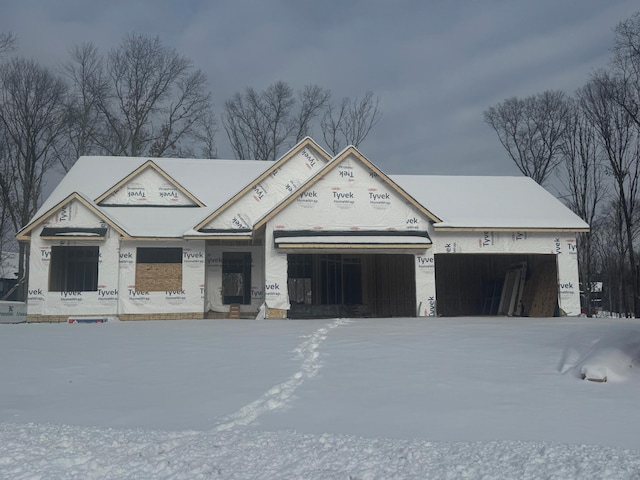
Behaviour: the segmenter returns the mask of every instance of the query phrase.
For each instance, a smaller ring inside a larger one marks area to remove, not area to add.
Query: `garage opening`
[[[405,254],[288,254],[288,289],[291,308],[288,314],[289,318],[381,317],[404,317],[415,316],[415,263],[413,255]]]
[[[469,316],[498,315],[544,317],[554,316],[558,314],[558,292],[556,255],[550,254],[435,254],[437,313],[443,316]]]

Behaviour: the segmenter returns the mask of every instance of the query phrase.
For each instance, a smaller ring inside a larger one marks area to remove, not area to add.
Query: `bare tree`
[[[66,111],[64,102],[66,91],[66,84],[50,71],[34,62],[19,58],[15,58],[0,67],[0,153],[2,153],[0,169],[0,191],[4,208],[14,232],[28,223],[37,210],[40,203],[44,178],[58,161],[56,145],[62,139],[66,123],[65,119]],[[19,278],[23,278],[26,271],[25,267],[26,249],[24,243],[20,243]],[[19,294],[20,299],[24,299],[24,289]]]
[[[14,50],[16,45],[17,41],[15,37],[12,33],[9,32],[5,33],[0,33],[0,58],[5,54],[10,52]]]
[[[13,230],[10,226],[9,215],[9,205],[5,204],[4,200],[0,194],[0,252],[4,252],[6,244],[10,242],[10,237],[12,236]],[[0,33],[0,61],[8,53],[14,50],[17,42],[15,37],[10,33]],[[3,142],[0,140],[0,169],[6,170],[0,173],[2,175],[11,174],[12,172],[7,172],[6,164],[4,166],[4,160],[7,155],[6,148]],[[0,137],[2,134],[2,130],[0,127]]]
[[[236,157],[241,159],[256,158],[275,161],[281,154],[284,147],[289,147],[311,133],[314,123],[319,119],[324,139],[330,151],[335,154],[346,145],[359,146],[381,118],[380,100],[368,91],[361,100],[344,98],[338,107],[332,104],[330,91],[315,85],[305,87],[296,97],[292,88],[285,82],[280,81],[270,86],[262,93],[248,87],[242,94],[237,93],[225,105],[222,122]]]
[[[306,86],[296,97],[293,90],[288,83],[279,80],[260,93],[249,87],[242,94],[237,93],[225,103],[222,122],[236,157],[240,159],[255,158],[265,160],[276,160],[281,154],[283,149],[296,143],[310,133],[313,121],[327,104],[330,97],[330,92],[318,86]]]
[[[200,127],[193,131],[193,138],[200,147],[200,153],[195,152],[190,156],[212,159],[217,158],[217,148],[215,138],[219,129],[216,117],[211,113],[200,118],[198,122]]]
[[[508,154],[523,174],[530,177],[540,184],[545,182],[561,161],[560,146],[567,127],[568,109],[565,93],[558,91],[546,91],[541,94],[530,96],[523,99],[512,97],[490,108],[484,112],[484,119],[494,130]]]
[[[605,181],[600,149],[598,148],[597,133],[592,123],[588,121],[582,109],[580,102],[572,99],[568,102],[569,112],[566,133],[560,149],[564,163],[565,176],[561,180],[567,192],[565,200],[571,209],[591,226],[591,231],[577,234],[580,276],[583,282],[583,286],[588,315],[590,314],[591,298],[591,281],[594,270],[594,246],[592,240],[592,231],[597,228],[596,218],[599,212],[599,207],[607,193],[607,185]]]
[[[299,100],[300,108],[297,114],[293,120],[293,126],[296,131],[294,143],[297,143],[305,137],[310,135],[313,120],[318,117],[319,113],[329,105],[331,95],[330,91],[316,85],[305,86],[299,94]]]
[[[640,126],[640,11],[633,16],[617,25],[615,29],[615,37],[612,62],[613,73],[618,79],[618,84],[623,87],[613,92],[613,98],[630,116],[636,124]]]
[[[632,311],[634,293],[633,288],[633,271],[629,264],[628,258],[629,254],[629,246],[627,239],[626,226],[620,203],[615,197],[605,205],[602,213],[596,220],[592,233],[592,241],[594,248],[595,266],[603,282],[603,306],[607,309],[614,312],[628,313]],[[640,218],[635,219],[633,233],[633,237],[637,238],[639,233]],[[640,216],[635,208],[636,217]]]
[[[63,169],[67,171],[76,159],[83,155],[99,154],[104,152],[98,147],[97,139],[105,134],[106,125],[100,110],[100,106],[109,93],[109,85],[104,74],[104,62],[97,48],[92,43],[87,43],[80,46],[75,46],[70,53],[70,60],[62,66],[61,70],[68,80],[70,89],[67,99],[68,141],[64,146],[68,150],[61,153],[60,158]]]
[[[65,74],[72,80],[76,100],[73,105],[83,116],[76,130],[77,139],[76,144],[82,146],[78,153],[95,151],[103,154],[137,156],[174,156],[179,157],[192,155],[194,151],[193,144],[208,136],[205,129],[211,126],[211,95],[206,88],[206,78],[203,72],[193,68],[190,60],[162,44],[158,37],[152,38],[141,35],[130,34],[125,36],[120,46],[103,58],[91,44],[72,50],[71,60],[65,67]],[[97,114],[94,130],[86,121]],[[210,145],[205,150],[211,151]]]
[[[634,240],[637,223],[640,180],[640,140],[639,129],[626,109],[620,106],[618,100],[625,87],[625,83],[605,72],[599,72],[577,93],[586,116],[598,133],[598,141],[608,162],[608,171],[613,179],[619,211],[623,222],[628,261],[631,269],[633,298],[631,309],[635,315],[640,314],[640,279],[634,245]]]
[[[334,155],[348,145],[359,146],[366,138],[371,130],[381,119],[382,114],[379,108],[380,98],[374,98],[373,92],[368,91],[361,100],[355,99],[343,98],[339,106],[329,105],[321,122],[323,137],[329,149]]]

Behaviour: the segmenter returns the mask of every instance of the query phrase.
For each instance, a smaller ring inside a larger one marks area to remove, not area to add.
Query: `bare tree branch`
[[[484,112],[484,121],[493,128],[505,150],[523,174],[530,177],[540,184],[545,182],[561,161],[559,151],[563,136],[567,128],[568,110],[566,98],[563,92],[557,91],[546,91],[542,93],[521,99],[516,97],[510,98]]]
[[[4,55],[12,51],[16,48],[17,41],[15,37],[12,33],[8,32],[6,33],[0,33],[0,59]]]
[[[374,98],[373,93],[369,90],[361,100],[356,99],[352,101],[348,98],[344,98],[338,107],[329,104],[321,123],[323,137],[330,151],[335,155],[345,146],[350,145],[357,147],[364,141],[373,127],[378,123],[382,115],[379,108],[380,98]]]
[[[311,86],[302,93],[303,102],[301,112],[295,113],[296,100],[292,89],[286,82],[278,81],[262,92],[258,92],[248,87],[242,95],[238,93],[225,103],[225,108],[222,118],[222,122],[236,157],[240,159],[255,158],[265,160],[276,160],[280,155],[283,148],[288,145],[294,135],[296,137],[306,130],[315,113],[322,106],[321,91],[314,91]]]
[[[192,144],[207,140],[203,151],[215,152],[215,129],[210,129],[212,116],[211,95],[207,90],[207,81],[203,71],[193,69],[190,60],[162,44],[158,37],[154,38],[131,34],[124,37],[122,44],[104,57],[89,43],[72,51],[71,62],[65,66],[65,73],[72,81],[74,96],[71,106],[77,114],[72,143],[78,154],[97,153],[112,155],[145,156],[192,156],[196,150]]]
[[[633,303],[629,310],[640,315],[640,298],[638,291],[640,280],[634,246],[634,232],[636,228],[640,181],[640,164],[638,160],[640,152],[640,132],[631,115],[618,101],[624,94],[626,84],[617,77],[612,76],[606,72],[598,72],[577,94],[582,110],[597,132],[599,144],[608,162],[608,169],[614,181],[617,199],[617,208],[622,218],[628,252],[628,260],[632,271]]]
[[[6,215],[14,232],[28,223],[37,210],[40,204],[44,180],[47,174],[58,162],[56,146],[63,140],[67,123],[65,103],[66,87],[63,81],[47,69],[34,62],[19,58],[15,58],[0,67],[0,162],[0,194],[3,205],[3,215]],[[21,243],[19,262],[19,279],[25,274],[25,248]],[[24,299],[24,290],[19,297]]]

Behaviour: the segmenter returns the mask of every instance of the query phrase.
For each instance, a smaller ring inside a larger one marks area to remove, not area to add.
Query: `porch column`
[[[435,260],[432,248],[415,255],[415,260],[416,308],[417,316],[437,316],[436,298],[435,267]]]
[[[288,270],[287,253],[279,250],[275,248],[272,229],[268,226],[265,233],[265,277],[264,294],[266,309],[265,316],[268,318],[286,318],[287,312],[290,308],[287,283],[288,275]]]

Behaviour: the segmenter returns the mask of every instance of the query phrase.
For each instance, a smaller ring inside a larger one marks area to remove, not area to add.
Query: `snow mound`
[[[578,337],[572,337],[567,344],[559,369],[563,373],[570,372],[576,377],[597,382],[618,382],[625,381],[632,372],[634,368],[640,364],[640,331],[626,328],[610,332],[600,330]]]

